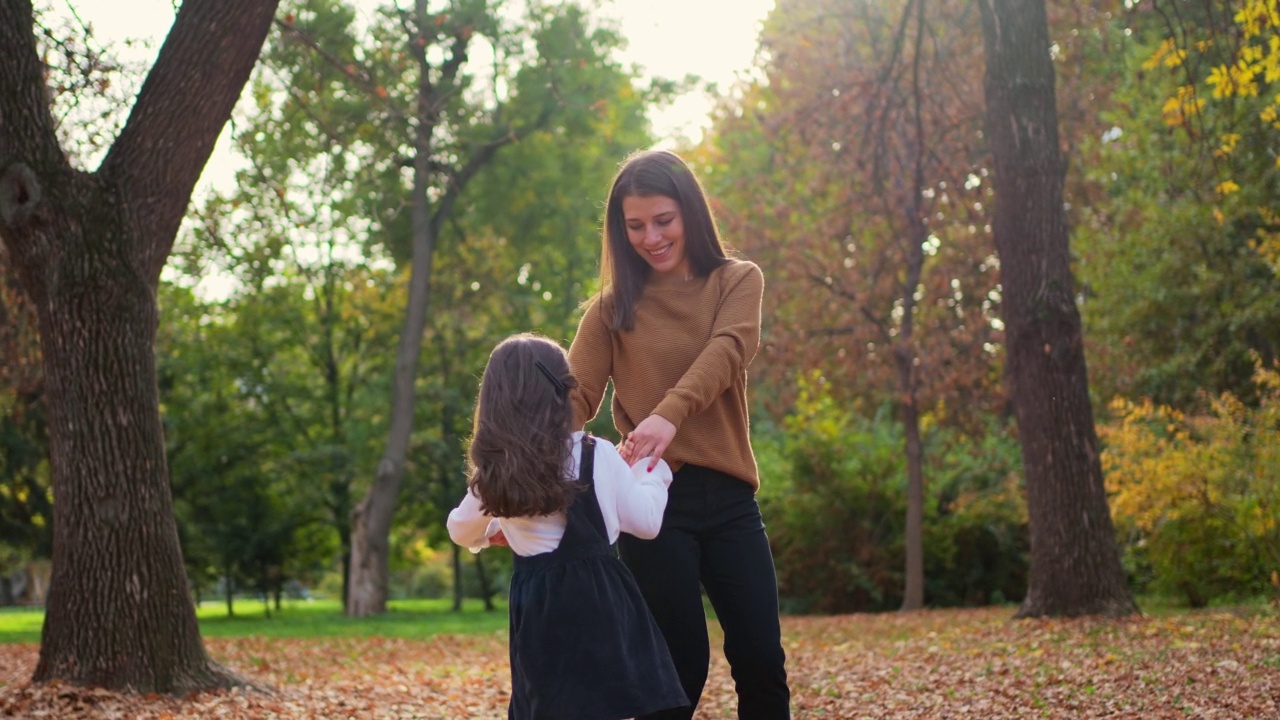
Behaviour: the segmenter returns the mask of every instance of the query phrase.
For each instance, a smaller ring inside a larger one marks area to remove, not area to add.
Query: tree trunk
[[[358,617],[385,612],[387,595],[387,561],[391,523],[402,478],[412,429],[417,363],[428,317],[429,286],[435,245],[445,220],[449,217],[462,191],[479,170],[489,163],[501,147],[517,141],[548,124],[553,105],[545,106],[537,118],[518,129],[501,125],[489,141],[471,147],[459,164],[450,165],[441,184],[433,188],[433,137],[445,99],[459,89],[453,85],[467,58],[468,44],[474,32],[470,22],[454,28],[448,56],[434,69],[425,46],[414,43],[410,48],[419,66],[415,115],[416,123],[413,163],[414,174],[411,204],[412,260],[408,305],[395,363],[388,443],[378,466],[374,482],[364,500],[352,512],[351,580],[346,613]],[[416,0],[414,16],[419,24],[428,21],[427,0]],[[433,203],[429,199],[431,190],[439,191],[439,199]],[[502,116],[501,107],[493,115]]]
[[[906,573],[903,601],[900,610],[905,611],[918,610],[924,607],[924,562],[923,539],[924,494],[923,451],[920,433],[919,416],[914,389],[905,391],[900,412],[904,430],[907,467],[907,510],[905,531]],[[900,373],[906,373],[908,377],[899,381],[905,384],[914,384],[909,376],[913,370],[908,361],[907,367],[898,369]]]
[[[463,565],[461,556],[462,548],[454,543],[453,548],[452,563],[454,572],[453,605],[452,610],[459,613],[463,608],[464,592]]]
[[[115,282],[102,282],[100,288],[114,296],[109,302],[102,293],[61,293],[39,306],[50,412],[51,458],[55,481],[53,574],[36,681],[60,678],[113,688],[187,688],[229,685],[206,656],[200,637],[174,522],[158,406],[152,341],[158,313],[150,288],[133,282],[108,259],[88,259],[89,275],[120,278]]]
[[[1001,268],[1003,318],[1006,326],[1007,384],[1014,406],[1025,469],[1030,531],[1030,566],[1027,595],[1016,616],[1126,615],[1137,611],[1123,570],[1106,499],[1093,417],[1088,392],[1081,323],[1069,264],[1068,233],[1063,201],[1064,163],[1059,145],[1054,80],[1043,0],[980,0],[986,55],[986,132],[994,158],[995,207],[992,228]]]
[[[341,523],[339,530],[340,544],[343,549],[341,561],[342,573],[342,600],[344,611],[346,610],[350,594],[351,562],[351,545],[350,514],[348,514],[347,519]]]
[[[481,554],[474,555],[477,571],[481,597],[486,611],[493,611],[495,608],[493,601],[493,592],[485,566]]]
[[[225,603],[228,617],[234,617],[234,581],[229,568],[224,575]]]
[[[351,523],[352,517],[351,496],[351,472],[348,460],[344,457],[340,464],[336,463],[332,471],[334,479],[330,482],[329,489],[328,504],[339,539],[341,574],[342,572],[341,599],[345,611],[349,596],[351,571],[351,542],[352,536]],[[344,447],[346,442],[345,434],[336,431],[333,440],[334,447]],[[341,420],[334,420],[335,429],[340,428]]]
[[[412,51],[419,65],[411,208],[412,259],[408,305],[395,361],[388,442],[376,473],[375,480],[364,500],[352,511],[351,576],[346,612],[349,616],[360,617],[386,612],[389,538],[398,492],[403,479],[413,422],[417,365],[426,327],[434,249],[443,224],[470,179],[493,158],[499,148],[524,136],[512,130],[498,133],[496,138],[474,149],[459,168],[449,173],[439,200],[431,203],[433,134],[439,122],[442,98],[455,90],[451,86],[466,58],[472,29],[465,27],[457,29],[448,59],[435,71],[423,47],[415,45]],[[419,22],[427,20],[425,0],[415,2]],[[531,124],[527,132],[545,125],[545,116]],[[440,76],[434,84],[432,78],[437,72]]]
[[[183,692],[245,683],[210,660],[201,642],[174,519],[156,383],[154,341],[158,318],[156,288],[192,190],[256,60],[276,7],[276,0],[227,0],[184,4],[123,129],[96,173],[71,168],[57,140],[33,32],[32,9],[25,0],[0,1],[0,236],[37,311],[45,379],[54,503],[52,578],[35,681],[60,680],[140,692]]]
[[[911,236],[908,243],[907,272],[902,294],[903,314],[899,342],[893,347],[899,383],[901,420],[904,431],[904,445],[907,468],[907,509],[905,529],[905,581],[902,612],[924,608],[924,561],[923,538],[924,494],[923,450],[919,422],[917,366],[918,358],[914,342],[915,294],[923,270],[924,246],[928,233],[922,218],[918,192],[910,206],[908,222]]]
[[[427,121],[434,111],[430,110],[431,92],[427,70],[424,66],[421,80],[419,117],[424,119],[418,125],[415,143],[413,196],[411,209],[412,259],[408,305],[395,360],[387,446],[377,468],[375,479],[364,500],[351,512],[351,574],[346,612],[349,616],[360,617],[384,613],[387,604],[389,537],[399,488],[403,479],[413,420],[418,359],[428,317],[429,288],[435,241],[435,232],[429,200],[431,145],[435,123]]]
[[[908,142],[913,169],[905,222],[907,230],[906,271],[901,297],[903,312],[899,341],[893,349],[898,376],[908,480],[907,512],[905,528],[906,572],[903,602],[900,609],[904,612],[924,608],[924,561],[923,538],[924,497],[923,449],[920,434],[918,398],[918,355],[914,340],[914,327],[917,289],[922,275],[925,255],[924,248],[929,238],[922,195],[925,188],[925,158],[927,150],[922,118],[924,100],[920,74],[925,36],[925,0],[917,0],[914,6],[916,13],[916,35],[912,63],[912,140]]]

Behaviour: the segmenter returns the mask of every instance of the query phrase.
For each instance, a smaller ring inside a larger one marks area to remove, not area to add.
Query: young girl
[[[621,532],[652,539],[660,530],[671,472],[666,463],[627,465],[612,444],[572,430],[573,415],[567,395],[576,384],[561,346],[541,336],[523,334],[506,339],[493,350],[481,382],[470,449],[470,490],[447,520],[451,539],[477,553],[500,534],[515,554],[509,601],[512,689],[508,719],[548,719],[617,720],[688,705],[665,642],[628,571],[610,548]]]

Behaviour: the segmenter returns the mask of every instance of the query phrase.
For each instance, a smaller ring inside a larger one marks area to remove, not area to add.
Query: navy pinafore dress
[[[527,557],[515,556],[510,593],[510,656],[512,688],[508,720],[620,720],[689,704],[665,643],[630,572],[612,552],[594,488],[594,437],[583,434],[579,481],[585,485],[567,511],[567,524],[560,545],[552,552]]]

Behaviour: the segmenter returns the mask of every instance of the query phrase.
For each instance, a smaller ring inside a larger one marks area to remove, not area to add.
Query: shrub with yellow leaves
[[[1116,400],[1109,406],[1114,419],[1099,430],[1106,448],[1101,457],[1119,538],[1136,585],[1159,593],[1183,596],[1191,606],[1203,606],[1216,599],[1258,596],[1268,591],[1272,574],[1280,568],[1280,371],[1257,364],[1254,378],[1259,398],[1257,406],[1248,406],[1230,393],[1212,399],[1208,413],[1192,416],[1146,401]]]

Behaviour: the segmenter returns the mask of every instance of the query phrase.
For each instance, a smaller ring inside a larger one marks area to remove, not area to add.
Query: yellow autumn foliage
[[[1271,268],[1280,280],[1280,231],[1272,231],[1267,228],[1280,227],[1280,213],[1269,209],[1263,209],[1260,214],[1263,224],[1257,231],[1254,238],[1250,239],[1249,245]]]
[[[1209,93],[1198,92],[1195,84],[1179,87],[1176,96],[1167,99],[1163,107],[1164,122],[1171,127],[1192,126],[1188,121],[1204,108],[1204,100],[1199,96],[1206,95],[1218,100],[1258,97],[1273,90],[1280,79],[1280,0],[1242,0],[1232,19],[1239,32],[1238,40],[1226,55],[1208,59],[1214,43],[1207,39],[1193,42],[1190,46],[1212,65],[1202,81],[1190,78],[1194,84],[1202,82]],[[1162,65],[1171,68],[1195,65],[1188,62],[1188,47],[1182,47],[1175,38],[1166,38],[1143,63],[1145,69],[1155,69]],[[1264,127],[1280,131],[1280,93],[1263,99],[1257,112]],[[1214,152],[1219,157],[1226,157],[1234,152],[1239,135],[1224,134]],[[1219,182],[1215,189],[1221,199],[1239,190],[1239,185],[1229,177]]]
[[[1230,592],[1256,592],[1280,566],[1280,371],[1257,364],[1254,379],[1258,395],[1257,404],[1247,404],[1229,393],[1213,399],[1207,413],[1192,416],[1147,400],[1116,399],[1109,405],[1113,420],[1098,429],[1105,446],[1101,459],[1113,514],[1125,553],[1141,557],[1155,575],[1155,585],[1187,591],[1190,597],[1208,598]]]

